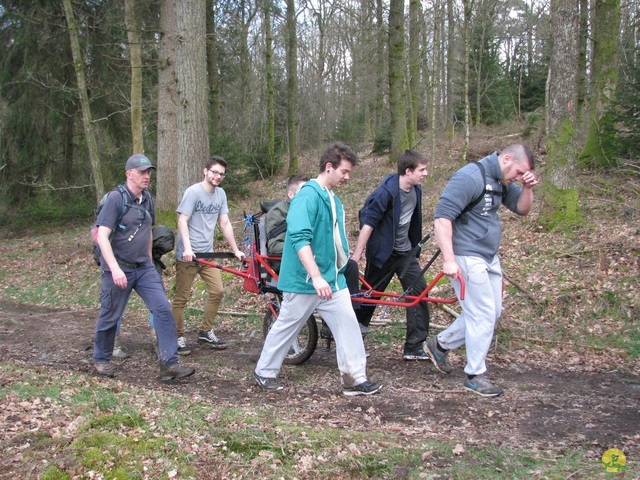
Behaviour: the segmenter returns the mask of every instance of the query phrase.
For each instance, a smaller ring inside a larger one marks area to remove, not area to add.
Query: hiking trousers
[[[410,295],[419,295],[427,286],[419,263],[416,257],[408,252],[394,252],[380,269],[367,261],[365,276],[367,283],[379,291],[384,291],[392,280],[394,274],[397,275],[404,291],[411,288]],[[429,334],[429,310],[428,303],[423,301],[412,307],[406,308],[406,333],[404,349],[404,353],[414,353],[423,352],[423,343]],[[359,322],[365,326],[369,326],[376,306],[362,303],[356,314]]]
[[[152,314],[158,342],[158,358],[161,368],[170,366],[178,363],[177,350],[177,337],[175,323],[161,278],[153,265],[137,268],[130,272],[125,272],[127,279],[127,286],[123,289],[118,287],[114,284],[111,272],[102,270],[101,298],[101,306],[95,329],[93,359],[95,363],[109,363],[112,355],[118,323],[123,314],[132,291],[136,291],[142,299]]]
[[[464,370],[467,375],[479,375],[486,372],[486,365],[485,360],[491,344],[496,322],[501,315],[503,287],[501,266],[497,255],[488,263],[480,257],[455,255],[455,259],[462,271],[463,278],[465,282],[465,299],[459,301],[462,308],[462,314],[446,329],[437,336],[438,341],[442,347],[448,350],[453,350],[465,344],[466,349],[467,363]],[[460,283],[457,279],[449,278],[458,298],[460,298]]]
[[[361,333],[351,304],[349,292],[346,288],[333,293],[332,298],[327,300],[320,299],[317,294],[300,294],[287,292],[283,293],[283,299],[278,317],[269,331],[256,367],[255,372],[260,376],[270,378],[277,378],[284,360],[292,344],[309,317],[316,311],[325,321],[331,330],[334,337],[338,367],[340,372],[342,386],[351,387],[367,381],[366,372],[366,355]]]
[[[206,286],[208,294],[208,298],[205,304],[202,321],[198,328],[199,331],[210,331],[213,327],[214,320],[217,315],[220,306],[224,295],[223,286],[220,270],[214,267],[194,264],[189,262],[184,262],[176,261],[176,280],[175,291],[172,299],[171,306],[176,325],[178,336],[184,336],[184,314],[186,306],[191,296],[191,289],[195,278],[198,274],[204,282]]]

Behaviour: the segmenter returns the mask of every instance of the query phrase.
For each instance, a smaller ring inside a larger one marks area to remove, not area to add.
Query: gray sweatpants
[[[486,369],[485,360],[492,341],[495,325],[502,312],[502,297],[503,291],[501,266],[497,255],[489,263],[478,257],[455,255],[456,260],[461,269],[465,284],[465,298],[460,303],[463,313],[446,329],[436,337],[441,346],[449,350],[454,350],[465,344],[466,349],[467,363],[464,370],[468,375],[479,375],[485,373]],[[456,279],[450,278],[456,294],[460,297],[460,282]]]
[[[322,300],[315,294],[301,294],[285,292],[283,298],[278,318],[273,324],[265,341],[255,372],[262,377],[277,378],[283,362],[294,340],[310,315],[315,311],[319,313],[331,330],[334,337],[338,367],[341,375],[341,384],[346,387],[351,387],[366,381],[366,355],[362,338],[356,317],[352,307],[348,288],[333,293],[332,298],[328,300]]]

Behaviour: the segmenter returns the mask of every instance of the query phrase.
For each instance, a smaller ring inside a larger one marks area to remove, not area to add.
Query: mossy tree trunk
[[[268,159],[267,166],[267,175],[271,176],[276,173],[275,169],[276,165],[275,156],[275,118],[274,95],[273,60],[272,61],[273,51],[273,40],[271,20],[271,15],[272,5],[271,0],[263,0],[265,39],[265,66],[267,99],[267,139],[266,137]]]
[[[611,110],[615,97],[618,81],[618,40],[620,20],[620,0],[594,0],[593,43],[593,60],[589,106],[587,139],[579,158],[580,165],[585,167],[594,168],[613,166],[618,164],[615,149],[615,120]]]
[[[178,191],[183,192],[191,185],[202,179],[202,167],[209,154],[208,119],[208,87],[206,65],[206,28],[205,24],[206,14],[206,2],[202,0],[180,0],[175,3],[177,35],[176,64],[177,119],[178,169],[177,174]]]
[[[138,21],[135,9],[135,0],[125,0],[125,22],[127,30],[128,48],[130,58],[131,76],[130,105],[131,111],[132,153],[144,153],[143,129],[142,114],[142,69],[141,46]]]
[[[470,82],[470,54],[471,48],[470,31],[470,27],[473,3],[473,0],[463,0],[464,19],[463,20],[463,37],[464,59],[464,96],[463,100],[464,104],[464,111],[465,133],[464,142],[461,155],[461,161],[464,165],[467,160],[467,156],[470,140],[470,125],[471,119],[469,86]]]
[[[208,0],[207,5],[207,22],[206,26],[207,34],[207,68],[209,84],[210,104],[210,128],[214,135],[221,135],[220,106],[220,78],[219,74],[216,20],[215,16],[217,5],[217,0]]]
[[[96,198],[96,204],[98,204],[104,193],[104,186],[95,132],[93,126],[92,114],[87,90],[85,70],[79,42],[78,27],[75,18],[72,5],[70,0],[63,0],[64,9],[68,27],[73,61],[77,82],[82,114],[82,122],[84,129],[86,145],[90,162]]]
[[[551,228],[576,224],[580,221],[579,200],[575,179],[577,148],[576,131],[578,117],[577,112],[578,88],[578,18],[575,14],[578,7],[577,0],[551,0],[551,23],[554,34],[548,83],[547,116],[548,133],[545,177],[542,183],[543,193],[543,205],[540,218],[541,223]]]
[[[288,172],[291,175],[298,173],[299,164],[298,149],[298,142],[297,91],[298,86],[297,77],[297,27],[295,7],[295,0],[286,0],[286,16],[287,42],[286,59],[287,81],[287,122],[288,144],[289,161]]]
[[[391,142],[390,161],[394,162],[408,147],[407,127],[404,97],[405,77],[404,49],[405,45],[404,34],[404,2],[400,0],[391,0],[389,11],[389,65],[389,99],[391,134]]]
[[[176,74],[175,70],[176,56],[176,14],[174,0],[162,0],[160,7],[160,30],[158,60],[158,107],[157,152],[156,210],[174,213],[183,193],[178,188],[178,144],[176,86]]]
[[[420,29],[422,13],[421,0],[410,0],[410,21],[409,44],[409,68],[410,76],[408,84],[409,86],[409,93],[408,97],[410,105],[409,111],[410,115],[408,126],[408,142],[412,147],[417,145],[418,139],[418,112],[420,101],[420,59],[421,55],[420,42]]]

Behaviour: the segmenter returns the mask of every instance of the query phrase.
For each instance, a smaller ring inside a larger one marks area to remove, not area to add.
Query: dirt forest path
[[[596,372],[583,365],[566,365],[557,360],[527,358],[517,352],[489,356],[491,378],[505,388],[505,396],[486,399],[461,390],[463,357],[453,357],[455,372],[445,378],[425,363],[403,362],[398,354],[381,347],[369,346],[368,373],[370,378],[384,384],[382,394],[365,399],[366,415],[354,415],[354,408],[361,409],[363,402],[340,396],[334,351],[319,348],[304,366],[284,366],[282,378],[286,386],[284,392],[265,394],[252,384],[251,374],[261,348],[262,337],[254,332],[231,330],[217,332],[232,343],[227,351],[214,351],[193,342],[193,354],[181,360],[196,367],[196,375],[187,381],[172,385],[159,384],[148,326],[131,322],[123,333],[123,343],[132,354],[131,358],[117,363],[119,381],[133,386],[177,390],[183,395],[214,399],[221,402],[259,408],[269,404],[294,420],[312,425],[339,426],[356,430],[377,430],[401,435],[462,441],[472,445],[507,445],[546,451],[577,446],[593,452],[595,459],[607,448],[620,448],[635,457],[640,451],[640,377],[616,372]],[[71,311],[0,301],[0,361],[13,362],[48,371],[91,372],[92,336],[96,311]]]

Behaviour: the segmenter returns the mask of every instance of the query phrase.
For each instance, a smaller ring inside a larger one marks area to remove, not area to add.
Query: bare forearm
[[[360,232],[356,245],[352,253],[351,258],[356,261],[359,261],[365,248],[368,241],[373,231],[372,227],[368,225],[363,225]]]
[[[437,244],[440,249],[445,262],[455,260],[455,255],[453,250],[452,241],[453,228],[451,220],[444,218],[438,218],[434,220],[434,233]]]

